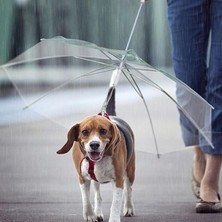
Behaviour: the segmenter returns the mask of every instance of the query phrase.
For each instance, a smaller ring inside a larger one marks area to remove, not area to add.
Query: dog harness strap
[[[103,116],[110,120],[108,113],[104,112],[104,113],[101,112],[96,115],[98,115]]]
[[[91,178],[92,179],[98,182],[98,181],[95,175],[94,170],[94,162],[87,157],[85,158],[89,163],[89,167],[88,172]]]

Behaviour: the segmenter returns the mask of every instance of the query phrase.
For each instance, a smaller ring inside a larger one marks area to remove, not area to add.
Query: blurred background
[[[0,64],[3,64],[17,55],[39,42],[41,38],[51,38],[55,36],[63,36],[67,38],[79,39],[91,42],[104,47],[118,49],[124,49],[126,45],[140,2],[139,0],[62,0],[0,0]],[[141,14],[139,20],[130,48],[134,49],[144,60],[156,67],[166,67],[171,65],[169,37],[166,10],[166,0],[149,0],[145,5]]]
[[[0,0],[0,62],[1,66],[36,44],[43,38],[52,38],[56,36],[62,36],[66,38],[84,40],[107,48],[124,50],[126,46],[140,3],[140,0]],[[62,61],[60,69],[56,66],[42,69],[43,62],[37,63],[30,69],[20,69],[23,67],[17,66],[10,70],[11,77],[4,69],[0,69],[0,91],[1,121],[8,119],[12,122],[12,117],[11,113],[15,113],[25,105],[16,105],[18,100],[21,98],[25,100],[24,96],[31,96],[35,93],[36,97],[40,96],[36,93],[50,90],[67,80],[67,78],[73,78],[74,70],[68,70],[67,63]],[[171,72],[171,56],[169,34],[167,18],[167,9],[166,0],[149,0],[144,4],[129,48],[134,50],[142,59],[156,68],[169,72]],[[78,86],[83,89],[83,82],[78,81],[72,91]],[[4,100],[4,99],[17,96],[16,100]],[[102,84],[106,93],[108,85]],[[97,91],[101,93],[96,84],[95,86]],[[97,79],[101,81],[100,75]],[[88,77],[88,82],[92,81]]]

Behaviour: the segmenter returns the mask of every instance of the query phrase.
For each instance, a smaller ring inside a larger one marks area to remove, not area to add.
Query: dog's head
[[[74,125],[68,132],[68,138],[66,144],[56,153],[61,154],[67,153],[73,145],[73,141],[79,142],[80,150],[86,155],[93,161],[98,161],[102,159],[103,155],[107,152],[112,153],[112,147],[115,148],[120,139],[121,136],[116,124],[112,123],[110,120],[105,117],[98,115],[94,115],[96,116],[91,116],[86,118],[78,124]]]

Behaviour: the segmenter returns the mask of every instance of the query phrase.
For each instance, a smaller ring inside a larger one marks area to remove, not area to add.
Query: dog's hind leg
[[[132,217],[134,214],[134,207],[132,199],[132,188],[131,184],[132,185],[130,181],[129,180],[128,176],[125,176],[124,185],[124,202],[123,215],[126,217]]]
[[[104,217],[102,211],[102,200],[100,192],[100,184],[98,182],[94,181],[92,181],[92,182],[94,186],[95,193],[94,202],[94,211],[97,217],[98,222],[103,221],[104,219]]]
[[[126,174],[124,180],[124,205],[123,212],[124,216],[129,217],[133,216],[135,212],[132,198],[132,185],[134,181],[135,177],[135,152],[133,152],[132,156],[129,163],[127,167]]]
[[[80,183],[80,188],[82,196],[83,212],[83,217],[85,221],[97,222],[98,221],[96,216],[93,211],[92,206],[90,202],[90,182],[89,180],[85,180],[84,183]]]

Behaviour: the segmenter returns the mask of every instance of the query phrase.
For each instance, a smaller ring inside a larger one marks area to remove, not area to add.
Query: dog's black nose
[[[99,142],[92,141],[91,143],[90,141],[90,145],[91,149],[96,150],[98,149],[100,145]]]

